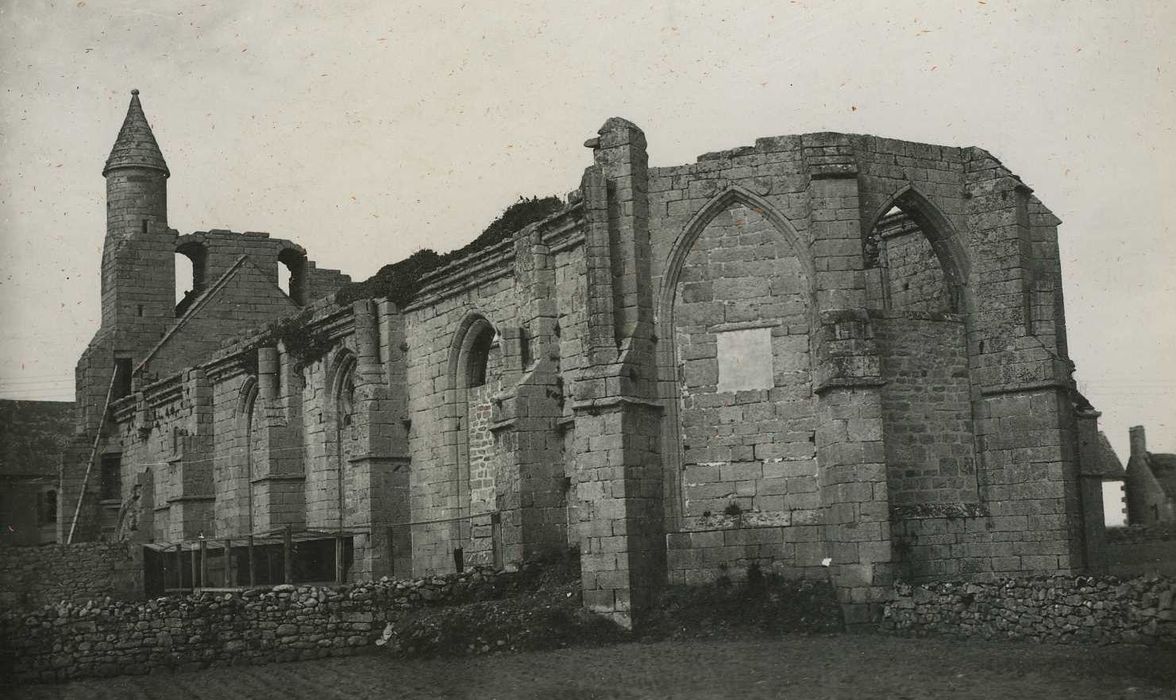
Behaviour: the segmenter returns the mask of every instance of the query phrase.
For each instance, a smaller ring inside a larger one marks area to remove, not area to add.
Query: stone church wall
[[[752,563],[799,576],[829,576],[858,623],[871,616],[895,579],[1070,572],[1084,567],[1075,394],[1066,352],[1054,218],[1019,180],[987,152],[832,133],[767,138],[676,167],[649,167],[644,133],[615,117],[587,142],[593,161],[562,210],[428,273],[403,309],[386,300],[291,299],[273,285],[278,265],[305,260],[288,242],[216,231],[181,238],[183,246],[209,245],[204,272],[241,283],[224,298],[259,304],[239,314],[197,297],[186,324],[154,318],[101,334],[79,366],[79,397],[93,397],[110,344],[155,324],[170,334],[154,360],[149,346],[130,358],[169,372],[136,374],[133,396],[116,401],[107,452],[121,454],[123,511],[141,538],[239,537],[287,528],[350,532],[356,542],[347,577],[422,575],[478,563],[510,565],[570,546],[580,548],[586,605],[629,625],[666,581],[707,581]],[[280,317],[296,310],[313,352],[256,330],[263,319]],[[343,279],[304,263],[296,298]],[[199,331],[202,308],[212,319],[228,313],[227,338]],[[229,262],[231,244],[258,250]],[[119,313],[138,318],[114,296]]]
[[[488,433],[492,393],[511,377],[517,377],[518,350],[512,346],[512,329],[518,328],[516,296],[508,278],[498,277],[488,282],[475,281],[471,287],[421,308],[407,310],[408,364],[408,409],[412,424],[409,434],[409,450],[413,457],[410,490],[411,521],[423,524],[413,529],[414,566],[420,566],[422,571],[453,569],[453,548],[470,538],[476,506],[470,488],[470,449],[475,441],[489,464],[498,450]],[[457,366],[457,349],[465,339],[465,323],[474,318],[483,318],[500,338],[494,352],[499,367],[486,372],[492,384],[459,399],[458,388],[451,385],[469,369]],[[485,431],[476,436],[470,436],[471,407],[476,422],[481,408]],[[483,473],[483,477],[497,479],[498,473]],[[483,499],[479,506],[482,513],[487,505]],[[496,265],[504,267],[507,261],[499,259]],[[465,433],[464,449],[459,443]]]

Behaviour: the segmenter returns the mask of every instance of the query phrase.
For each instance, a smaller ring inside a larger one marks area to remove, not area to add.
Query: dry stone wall
[[[407,581],[382,580],[350,587],[326,588],[282,584],[269,589],[254,589],[236,593],[201,593],[136,602],[97,602],[52,604],[30,613],[0,615],[0,672],[23,681],[61,681],[75,678],[148,673],[161,669],[184,670],[243,663],[256,664],[349,655],[371,648],[380,637],[388,621],[405,612],[429,606],[450,605],[501,597],[522,583],[528,571],[508,573],[476,568],[460,574]]]
[[[948,582],[895,586],[895,598],[885,606],[883,628],[897,633],[993,639],[1017,639],[1054,643],[1133,643],[1176,645],[1176,611],[1174,607],[1176,579],[1156,576],[1132,578],[1056,576],[1008,579],[985,583]]]

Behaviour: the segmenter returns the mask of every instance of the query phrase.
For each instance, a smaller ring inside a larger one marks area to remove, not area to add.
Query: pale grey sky
[[[1165,2],[698,2],[593,1],[532,3],[368,2],[15,2],[0,5],[0,397],[71,399],[73,364],[98,325],[99,262],[104,230],[104,185],[100,172],[135,87],[173,174],[169,184],[170,224],[183,232],[213,227],[264,231],[300,242],[321,266],[340,268],[358,280],[423,246],[445,250],[465,243],[520,194],[565,193],[575,187],[590,155],[581,145],[610,116],[625,116],[646,130],[653,165],[688,163],[700,153],[754,143],[755,137],[829,130],[987,148],[1022,177],[1063,221],[1061,238],[1071,350],[1082,386],[1103,414],[1103,427],[1125,457],[1127,426],[1145,423],[1153,451],[1176,451],[1176,237],[1176,41],[1176,5]]]

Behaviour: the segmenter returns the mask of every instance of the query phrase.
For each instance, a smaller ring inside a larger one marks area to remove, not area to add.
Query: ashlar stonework
[[[399,306],[386,298],[335,303],[344,275],[315,267],[301,247],[265,234],[216,231],[181,234],[167,226],[167,167],[135,95],[104,172],[109,190],[100,329],[77,365],[78,438],[63,481],[61,539],[123,538],[157,546],[202,538],[217,541],[291,530],[346,535],[345,579],[414,578],[472,565],[513,566],[572,546],[581,552],[584,604],[625,624],[634,623],[665,583],[699,583],[759,566],[796,577],[831,578],[853,623],[875,615],[894,581],[971,580],[1083,571],[1097,560],[1103,529],[1097,471],[1083,464],[1080,435],[1097,435],[1096,413],[1076,392],[1067,348],[1056,217],[990,153],[835,132],[774,137],[674,167],[650,167],[643,131],[624,119],[610,118],[588,143],[592,162],[560,211],[427,274],[417,296]],[[295,315],[318,352],[298,351],[263,327]],[[176,254],[192,261],[195,288],[177,307],[173,295]],[[278,264],[290,269],[290,290],[278,287]]]

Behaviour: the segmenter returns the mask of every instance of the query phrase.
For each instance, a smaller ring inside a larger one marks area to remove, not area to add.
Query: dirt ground
[[[341,659],[74,682],[55,686],[0,687],[0,695],[12,698],[158,698],[162,699],[299,698],[555,698],[563,700],[606,698],[968,698],[1176,698],[1176,650],[1135,647],[1064,647],[1011,642],[965,642],[864,635],[825,635],[737,641],[678,641],[486,656],[460,659],[396,660],[376,654]]]

